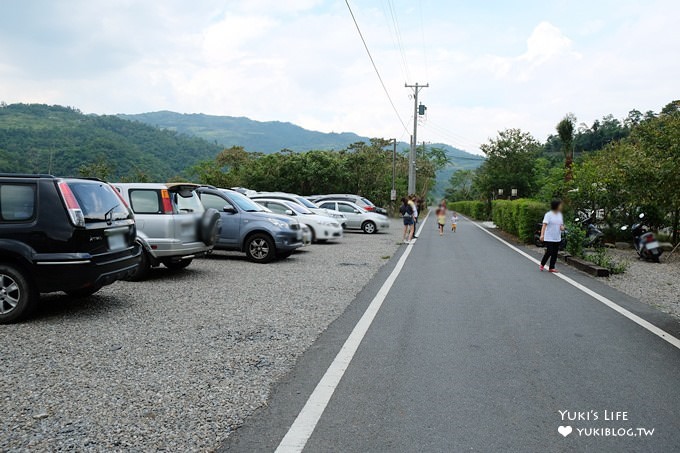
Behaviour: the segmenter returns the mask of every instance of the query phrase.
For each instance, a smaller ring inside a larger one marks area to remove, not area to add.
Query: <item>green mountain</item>
[[[201,114],[183,114],[165,111],[130,115],[118,115],[122,118],[137,121],[164,129],[200,137],[226,147],[235,146],[242,146],[247,150],[269,154],[285,149],[296,151],[342,149],[355,142],[368,141],[368,137],[363,137],[353,133],[325,133],[307,130],[291,123],[277,122],[261,122],[242,117],[216,116]],[[433,189],[435,194],[441,195],[447,187],[451,174],[459,169],[475,169],[483,162],[483,158],[445,144],[437,143],[428,146],[444,148],[451,161],[447,168],[439,172],[436,185]],[[399,143],[399,150],[408,149],[408,143]]]
[[[111,116],[86,115],[75,109],[67,107],[30,104],[0,104],[0,172],[52,173],[59,175],[78,175],[80,167],[100,163],[107,167],[106,173],[112,179],[138,176],[142,173],[151,180],[163,180],[183,173],[185,169],[199,161],[213,158],[223,147],[199,138],[188,136]]]
[[[136,115],[85,115],[75,108],[35,104],[0,104],[0,172],[50,173],[60,175],[78,175],[82,167],[90,167],[89,174],[104,174],[111,179],[144,177],[150,180],[166,180],[174,176],[185,174],[186,169],[200,161],[211,159],[225,147],[239,145],[250,151],[271,153],[286,149],[297,151],[343,149],[352,143],[369,140],[354,133],[323,133],[304,129],[291,123],[277,122],[260,122],[244,118],[214,116],[199,114],[182,114],[171,112],[155,112]],[[452,163],[439,174],[434,193],[444,193],[449,176],[458,168],[474,168],[482,162],[481,158],[445,144],[430,144],[445,149]],[[409,146],[401,142],[398,149],[405,150]]]
[[[354,133],[326,133],[311,131],[290,123],[274,121],[268,122],[261,122],[242,117],[218,116],[199,114],[184,114],[167,111],[161,111],[131,115],[121,114],[119,117],[140,122],[163,129],[200,137],[225,147],[242,146],[247,150],[261,152],[267,154],[274,153],[284,149],[289,149],[295,151],[342,149],[352,143],[369,140]]]

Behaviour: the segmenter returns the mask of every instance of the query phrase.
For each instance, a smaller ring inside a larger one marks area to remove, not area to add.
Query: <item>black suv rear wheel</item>
[[[0,323],[7,323],[14,322],[30,314],[36,304],[39,297],[38,293],[22,270],[14,265],[4,264],[0,264]]]

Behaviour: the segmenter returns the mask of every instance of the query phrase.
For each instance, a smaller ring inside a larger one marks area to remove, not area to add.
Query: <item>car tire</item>
[[[249,237],[248,237],[245,243],[245,253],[250,261],[258,263],[268,263],[275,259],[276,255],[276,251],[274,243],[268,235],[262,234],[255,234]]]
[[[220,224],[221,216],[217,210],[210,208],[205,211],[201,219],[200,229],[201,241],[209,247],[214,246],[217,242],[220,231]]]
[[[317,238],[315,230],[310,226],[308,225],[309,230],[310,228],[311,236],[311,242],[312,244],[317,242]]]
[[[70,297],[78,299],[88,297],[94,294],[100,290],[102,286],[96,285],[91,287],[74,290],[64,292]]]
[[[140,262],[136,270],[131,276],[126,279],[127,281],[138,282],[146,279],[150,272],[151,267],[151,263],[147,251],[143,249]]]
[[[0,264],[0,324],[15,322],[29,315],[35,307],[39,298],[39,294],[22,268],[8,264]]]
[[[374,234],[378,231],[377,227],[375,223],[371,221],[367,221],[363,223],[361,229],[362,227],[363,232],[367,234]]]
[[[184,269],[190,265],[192,263],[193,259],[183,259],[185,260],[177,261],[166,261],[162,263],[169,269],[172,270],[180,270]]]

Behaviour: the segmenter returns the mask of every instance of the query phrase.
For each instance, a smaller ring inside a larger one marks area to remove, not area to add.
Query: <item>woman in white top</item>
[[[561,234],[564,229],[562,210],[563,203],[559,200],[553,200],[551,203],[551,210],[546,213],[543,220],[540,239],[545,245],[546,251],[541,261],[540,270],[543,271],[549,259],[549,272],[555,273],[559,272],[555,269],[560,243],[562,239]]]

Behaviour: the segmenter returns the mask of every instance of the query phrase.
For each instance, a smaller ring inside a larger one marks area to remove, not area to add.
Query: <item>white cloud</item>
[[[71,105],[96,113],[137,112],[165,109],[251,117],[255,119],[289,121],[314,129],[408,139],[384,95],[363,48],[344,3],[319,0],[252,0],[241,2],[168,0],[163,2],[71,0],[67,9],[62,2],[9,0],[2,8],[6,25],[0,31],[0,99],[9,102],[44,102]],[[565,9],[529,11],[514,7],[502,13],[479,7],[479,15],[470,20],[457,2],[422,1],[431,8],[422,31],[416,6],[395,0],[411,81],[430,82],[432,87],[423,91],[422,101],[429,106],[428,119],[435,127],[424,126],[419,138],[473,148],[504,127],[522,127],[543,140],[563,114],[571,111],[587,123],[609,112],[622,117],[630,108],[657,109],[677,95],[680,33],[675,25],[680,6],[671,0],[652,0],[643,5],[623,0],[621,6],[598,14],[594,5],[582,4]],[[390,21],[377,3],[370,6],[352,2],[355,13],[399,112],[408,126],[412,109],[400,55],[390,31]],[[579,21],[583,7],[589,6],[589,21]]]

